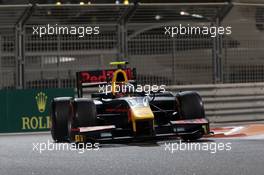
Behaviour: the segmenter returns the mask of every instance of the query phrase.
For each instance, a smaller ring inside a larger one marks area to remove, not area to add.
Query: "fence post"
[[[136,10],[138,6],[138,1],[136,0],[133,5],[129,6],[128,7],[121,17],[119,18],[118,23],[118,27],[117,31],[118,33],[118,49],[119,53],[118,54],[118,58],[116,59],[120,60],[126,58],[124,59],[128,59],[128,50],[127,27],[128,19],[133,15]]]
[[[213,60],[212,62],[213,64],[213,83],[221,83],[223,80],[222,62],[222,36],[217,33],[219,32],[216,32],[216,36],[212,38],[213,42],[213,51],[212,49],[213,58],[212,56]],[[220,25],[220,23],[219,18],[216,18],[216,21],[213,23],[214,27],[218,28]]]
[[[2,62],[2,53],[1,55],[2,51],[2,38],[0,34],[0,89],[1,91],[3,84],[2,86],[3,82],[3,76],[2,73],[3,75]]]
[[[173,85],[176,84],[176,77],[175,72],[176,74],[175,69],[176,65],[175,64],[175,53],[176,55],[175,51],[176,47],[175,49],[175,40],[173,37],[172,42],[172,46],[173,44],[172,51],[172,83]]]
[[[122,60],[125,58],[127,58],[127,30],[126,32],[127,27],[124,21],[121,21],[120,25],[119,23],[118,26],[118,30],[117,28],[118,36],[118,56],[117,60],[121,61]]]
[[[62,70],[61,67],[61,54],[60,54],[56,56],[57,58],[56,57],[57,61],[57,87],[60,88],[61,88],[61,77],[60,75]],[[59,34],[56,38],[57,38],[57,49],[58,53],[61,53],[61,38]]]
[[[217,37],[213,38],[213,50],[212,48],[213,59],[212,64],[213,62],[213,83],[223,83],[224,79],[223,72],[223,51],[222,53],[223,47],[223,36],[218,34],[218,32],[216,32],[216,36]],[[221,24],[225,17],[226,17],[233,7],[233,3],[229,3],[221,9],[217,14],[214,20],[215,20],[213,24],[216,26],[213,26],[219,28]]]
[[[23,89],[24,87],[24,61],[25,63],[24,54],[24,32],[23,27],[21,21],[16,27],[16,39],[15,37],[16,45],[16,88],[19,89]]]

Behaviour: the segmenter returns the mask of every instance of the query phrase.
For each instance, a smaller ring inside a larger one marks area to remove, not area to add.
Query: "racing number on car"
[[[75,142],[84,142],[85,140],[83,135],[75,135]]]

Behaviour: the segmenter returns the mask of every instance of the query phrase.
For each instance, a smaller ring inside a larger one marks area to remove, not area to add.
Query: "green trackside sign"
[[[0,132],[28,132],[41,131],[45,131],[49,130],[51,122],[50,115],[50,107],[52,99],[56,97],[60,97],[64,96],[69,97],[74,97],[74,89],[43,89],[39,90],[4,90],[0,91]]]

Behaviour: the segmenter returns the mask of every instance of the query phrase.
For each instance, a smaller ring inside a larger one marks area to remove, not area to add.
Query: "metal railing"
[[[180,85],[166,86],[166,90],[174,93],[175,94],[179,92],[186,91],[195,91],[199,93],[202,98],[206,116],[211,122],[219,123],[224,122],[239,122],[264,120],[264,83],[234,83],[230,84],[219,84],[197,85]],[[92,93],[98,93],[99,88],[93,87],[95,88],[88,88],[84,90],[85,97],[90,98]]]
[[[251,121],[264,120],[264,90],[263,92],[264,83],[241,83],[239,84],[228,84],[206,85],[196,85],[174,86],[168,87],[167,89],[175,92],[184,91],[196,91],[202,96],[204,104],[206,116],[208,117],[211,122],[230,122]]]

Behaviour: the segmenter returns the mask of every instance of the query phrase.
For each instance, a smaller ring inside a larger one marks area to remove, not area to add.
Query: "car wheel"
[[[202,100],[199,94],[195,92],[182,92],[177,95],[178,108],[181,119],[190,119],[205,118],[205,112]],[[201,125],[194,126],[190,125],[190,126],[186,127],[191,130],[202,130],[198,132],[197,132],[193,134],[189,134],[181,136],[182,139],[186,141],[192,141],[197,140],[203,137],[204,133],[203,133]]]
[[[69,134],[69,129],[68,131],[69,122],[71,119],[73,115],[72,114],[72,109],[71,98],[57,98],[59,99],[54,99],[52,103],[51,118],[52,123],[51,126],[51,134],[54,141],[59,142],[63,142],[68,140]]]
[[[202,100],[199,94],[195,92],[182,92],[177,95],[177,100],[179,104],[179,110],[180,116],[184,119],[190,119],[205,118],[205,112]]]
[[[75,116],[77,123],[78,126],[81,127],[93,126],[96,124],[96,120],[97,116],[96,106],[93,101],[85,98],[78,98],[74,100]]]
[[[198,132],[198,133],[187,135],[185,135],[181,136],[182,140],[187,141],[194,141],[199,139],[203,137],[203,133],[202,132]]]

